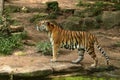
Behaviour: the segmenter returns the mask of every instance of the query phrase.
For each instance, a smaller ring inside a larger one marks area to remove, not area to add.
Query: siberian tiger
[[[47,32],[49,37],[50,37],[50,41],[52,45],[53,57],[51,60],[53,62],[55,62],[57,59],[57,54],[58,50],[60,47],[63,48],[69,49],[71,50],[78,49],[78,55],[79,55],[77,59],[72,61],[72,63],[78,63],[83,60],[84,56],[84,52],[86,51],[93,59],[94,60],[94,64],[90,65],[93,67],[96,67],[98,63],[98,60],[95,53],[94,48],[94,44],[96,44],[98,49],[99,49],[102,54],[106,59],[107,65],[109,64],[109,58],[99,44],[96,37],[94,37],[96,36],[92,34],[87,32],[81,31],[75,31],[65,30],[56,25],[49,21],[45,20],[46,21],[40,21],[37,26],[37,30],[39,31],[43,31]]]

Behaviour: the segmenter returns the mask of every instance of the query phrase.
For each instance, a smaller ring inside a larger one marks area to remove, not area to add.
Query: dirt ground
[[[113,29],[105,30],[104,29],[94,30],[90,31],[97,36],[102,46],[106,52],[110,57],[111,58],[110,62],[112,66],[113,65],[117,67],[120,67],[120,57],[119,59],[120,53],[120,47],[114,47],[113,45],[120,41],[120,29],[114,28]],[[25,45],[25,47],[23,51],[24,52],[27,54],[23,56],[17,56],[13,54],[14,55],[6,56],[1,56],[0,59],[0,65],[4,65],[19,66],[29,66],[38,64],[43,63],[48,63],[52,57],[53,56],[41,56],[41,54],[40,53],[36,53],[36,48],[33,46],[31,46]],[[21,21],[27,32],[29,36],[29,37],[26,41],[26,43],[36,43],[42,40],[49,40],[46,33],[39,32],[33,27],[36,25],[31,24],[28,19],[30,17],[36,13],[14,13],[10,15],[12,16],[12,17]],[[58,61],[63,61],[61,62],[67,61],[71,61],[77,58],[77,51],[71,51],[63,49],[62,49],[60,54],[58,58]],[[67,7],[72,8],[74,7],[73,4],[76,4],[76,2],[72,2],[72,4],[70,0],[57,0],[60,1],[60,5],[63,7]],[[90,65],[93,61],[87,53],[85,55],[85,59],[80,63],[84,66],[90,66]],[[102,65],[106,65],[105,60],[97,49],[96,50],[95,48],[96,52],[99,62],[99,66]],[[31,6],[33,6],[36,4],[31,4]]]

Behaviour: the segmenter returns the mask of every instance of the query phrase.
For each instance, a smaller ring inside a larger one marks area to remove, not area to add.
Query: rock
[[[13,55],[19,56],[23,56],[27,54],[26,53],[22,51],[16,51],[18,52],[14,52]]]
[[[2,65],[4,66],[0,66],[0,73],[10,73],[14,70],[8,65]]]
[[[78,24],[77,24],[72,21],[64,21],[61,23],[59,24],[61,25],[63,29],[68,30],[74,30],[75,31],[80,29]]]
[[[64,29],[68,30],[81,31],[82,29],[82,31],[91,29],[95,29],[100,27],[98,22],[97,22],[95,18],[88,17],[84,18],[82,18],[74,16],[71,16],[66,19],[68,20],[66,20],[61,23],[60,23],[63,28]]]
[[[82,11],[80,10],[75,10],[74,12],[74,16],[76,16],[81,17],[82,15]]]
[[[104,28],[111,28],[117,25],[120,25],[120,11],[104,11],[102,15],[102,19]]]
[[[23,32],[24,31],[24,27],[22,26],[15,26],[11,25],[10,27],[10,31],[13,32]]]
[[[74,16],[77,16],[82,18],[83,17],[90,17],[94,16],[93,12],[82,10],[78,10],[80,9],[74,11]]]
[[[79,64],[64,63],[60,64],[62,63],[51,63],[50,65],[53,69],[53,71],[54,73],[59,72],[65,73],[66,72],[74,72],[78,71],[83,70],[82,66]]]
[[[84,31],[85,30],[94,29],[99,28],[99,25],[95,18],[87,17],[82,19],[81,18],[80,25]]]
[[[74,72],[78,71],[76,72],[83,70],[82,66],[79,64],[64,63],[59,62],[51,63],[47,62],[49,63],[42,63],[29,66],[14,66],[10,65],[12,66],[8,65],[1,65],[0,68],[0,76],[1,74],[4,75],[11,75],[23,77],[29,77],[40,76],[38,77],[42,76],[41,77],[50,75],[50,74],[58,72],[61,73],[70,72]]]
[[[70,30],[80,30],[79,22],[80,18],[78,17],[73,16],[69,16],[66,20],[60,23],[63,29]]]
[[[52,73],[52,68],[46,65],[41,63],[41,65],[44,65],[40,67],[38,66],[30,66],[18,67],[14,67],[7,65],[0,66],[0,74],[10,75],[8,74],[10,74],[18,76],[30,77],[37,76],[44,76],[48,75]]]

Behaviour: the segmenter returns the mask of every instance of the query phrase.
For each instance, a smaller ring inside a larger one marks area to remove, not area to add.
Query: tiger
[[[76,64],[80,62],[84,59],[84,55],[85,51],[90,55],[94,62],[94,63],[90,65],[93,67],[97,67],[98,63],[98,59],[95,53],[94,47],[94,43],[98,49],[99,49],[101,53],[106,59],[106,62],[108,66],[109,64],[109,58],[99,43],[95,35],[85,31],[76,31],[66,30],[57,25],[56,25],[50,21],[48,20],[41,20],[43,21],[39,21],[36,27],[37,29],[37,31],[42,31],[47,32],[48,36],[49,36],[52,47],[52,57],[51,62],[56,62],[57,60],[57,54],[59,50],[59,48],[63,48],[72,50],[77,49],[78,51],[78,57],[77,59],[72,61],[73,64]]]

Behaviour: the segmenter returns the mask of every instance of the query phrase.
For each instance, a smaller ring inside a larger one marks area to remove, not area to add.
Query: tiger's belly
[[[59,46],[62,48],[63,48],[71,50],[77,49],[77,45],[71,44],[63,44]]]

